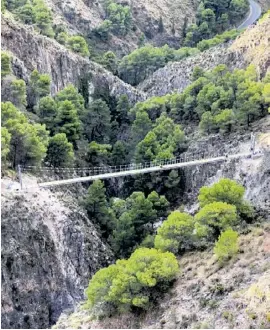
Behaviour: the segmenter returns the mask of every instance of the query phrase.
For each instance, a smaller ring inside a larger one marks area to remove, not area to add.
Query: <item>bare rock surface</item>
[[[81,89],[86,86],[90,96],[96,88],[98,90],[104,89],[110,96],[118,97],[125,93],[129,98],[130,102],[134,103],[140,100],[145,100],[146,94],[125,83],[101,66],[66,49],[54,40],[41,35],[37,33],[30,28],[19,24],[10,19],[2,17],[2,49],[7,50],[13,54],[13,68],[16,76],[27,81],[31,72],[35,69],[42,73],[46,73],[50,75],[52,80],[51,89],[52,96],[70,83]]]
[[[89,278],[99,269],[109,264],[113,259],[111,250],[102,240],[93,224],[78,207],[67,191],[61,194],[53,194],[48,190],[31,189],[27,191],[16,191],[16,184],[11,188],[11,181],[3,178],[2,187],[2,260],[2,328],[48,328],[56,322],[63,310],[73,309],[74,305],[84,298],[84,290],[88,283]],[[35,187],[35,182],[30,178],[23,180]]]

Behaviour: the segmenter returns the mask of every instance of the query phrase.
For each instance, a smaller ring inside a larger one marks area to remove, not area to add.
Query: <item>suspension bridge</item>
[[[35,173],[44,173],[39,178],[49,177],[45,175],[53,172],[58,178],[51,181],[37,183],[39,188],[48,188],[58,186],[94,181],[99,179],[102,180],[127,176],[131,176],[154,172],[171,170],[193,166],[198,166],[208,164],[228,161],[234,159],[251,157],[254,153],[254,149],[251,148],[251,151],[243,153],[227,154],[221,154],[218,152],[215,154],[204,153],[196,154],[186,154],[171,159],[148,162],[149,163],[131,164],[115,166],[94,167],[88,168],[71,167],[55,168],[47,167],[37,168],[28,166],[28,167],[19,166],[19,174],[21,189],[23,189],[22,172],[30,173],[32,171]],[[73,178],[63,179],[62,180],[63,174]]]

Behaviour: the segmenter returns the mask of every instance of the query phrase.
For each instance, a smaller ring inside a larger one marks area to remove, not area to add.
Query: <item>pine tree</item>
[[[60,133],[65,133],[69,142],[74,143],[72,144],[76,146],[76,141],[79,140],[81,132],[81,123],[79,119],[77,111],[71,101],[61,101],[63,102],[59,102],[58,109],[58,116],[56,120],[57,126],[59,128],[55,129]]]

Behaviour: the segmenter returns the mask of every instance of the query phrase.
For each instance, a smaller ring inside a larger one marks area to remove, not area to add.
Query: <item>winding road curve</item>
[[[256,21],[261,15],[262,10],[260,5],[256,2],[253,0],[249,0],[250,6],[249,16],[245,19],[245,21],[238,26],[238,29],[242,29],[247,27],[251,25],[256,22]]]

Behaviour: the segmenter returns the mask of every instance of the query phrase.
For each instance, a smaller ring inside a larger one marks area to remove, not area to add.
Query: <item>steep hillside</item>
[[[188,0],[177,3],[171,0],[154,1],[150,0],[129,1],[118,0],[117,3],[130,6],[133,19],[133,23],[134,27],[130,33],[126,37],[113,36],[112,39],[104,43],[100,42],[94,45],[101,50],[112,50],[121,55],[125,55],[138,47],[139,39],[142,33],[146,36],[146,40],[156,45],[160,45],[169,44],[177,47],[182,39],[184,23],[185,18],[190,22],[194,21],[195,17],[195,13],[198,3],[198,1]],[[86,36],[89,36],[92,30],[100,25],[106,17],[104,6],[104,1],[83,0],[75,1],[65,1],[57,2],[50,0],[45,0],[54,13],[54,20],[56,24],[62,23],[67,26],[70,31],[74,33],[81,33]],[[159,32],[159,24],[160,18],[162,18],[164,30]]]
[[[112,261],[113,257],[109,247],[104,243],[93,224],[78,207],[69,193],[55,195],[48,191],[35,190],[15,193],[7,188],[12,181],[3,178],[1,199],[2,203],[2,267],[2,328],[48,328],[55,323],[63,310],[70,309],[83,298],[84,288],[87,284],[89,276]],[[34,181],[30,178],[24,178],[29,185],[33,185]]]
[[[269,224],[261,224],[260,228],[256,227],[249,228],[249,233],[240,237],[241,254],[221,269],[216,262],[211,250],[203,252],[187,253],[180,258],[181,274],[168,294],[159,300],[159,307],[151,308],[146,314],[139,317],[129,314],[100,321],[90,321],[88,311],[78,308],[77,312],[68,316],[63,314],[54,329],[70,328],[77,329],[81,328],[86,329],[142,328],[151,329],[187,329],[232,328],[236,329],[251,328],[269,328],[269,285],[270,277],[269,269],[270,255],[269,247],[270,239],[270,233]]]
[[[173,91],[176,90],[180,92],[191,82],[191,76],[195,66],[199,66],[204,69],[208,70],[220,64],[226,64],[230,69],[239,68],[243,68],[250,64],[255,64],[258,71],[261,75],[263,75],[270,70],[270,56],[269,52],[270,46],[270,42],[268,37],[270,29],[270,14],[265,16],[263,20],[256,25],[250,27],[233,42],[218,46],[202,53],[178,62],[170,63],[163,68],[157,70],[154,74],[139,85],[138,88],[149,94],[147,95],[164,95]]]
[[[64,88],[67,84],[71,83],[81,90],[86,86],[89,98],[96,90],[103,89],[112,96],[118,97],[123,94],[127,95],[132,103],[145,99],[145,94],[138,91],[129,85],[125,83],[101,66],[68,50],[52,39],[38,34],[29,27],[24,26],[10,19],[2,17],[2,50],[8,50],[14,56],[13,63],[13,69],[17,77],[27,81],[31,72],[36,69],[43,73],[48,73],[52,78],[51,91],[52,95]]]
[[[246,196],[259,211],[257,218],[258,222],[254,225],[249,225],[242,229],[242,234],[239,239],[240,253],[222,267],[218,263],[213,254],[212,246],[203,252],[190,252],[179,255],[179,262],[181,271],[173,286],[165,296],[159,297],[158,301],[147,311],[137,315],[131,313],[93,321],[85,305],[78,306],[76,312],[71,314],[63,314],[54,328],[58,329],[67,328],[104,329],[123,328],[174,329],[193,328],[197,329],[218,328],[268,328],[270,324],[269,313],[270,302],[269,297],[270,234],[269,218],[270,184],[270,151],[268,146],[264,158],[256,158],[210,167],[192,169],[186,172],[187,180],[196,185],[188,187],[190,191],[197,192],[200,185],[195,184],[204,180],[204,184],[216,182],[220,177],[233,177],[246,186]],[[260,147],[265,148],[262,134]],[[240,148],[246,149],[248,145],[244,142]],[[189,210],[193,212],[197,206],[193,205]],[[188,194],[188,200],[192,201],[192,196]],[[268,133],[270,128],[265,127]],[[223,148],[225,145],[218,144]]]

